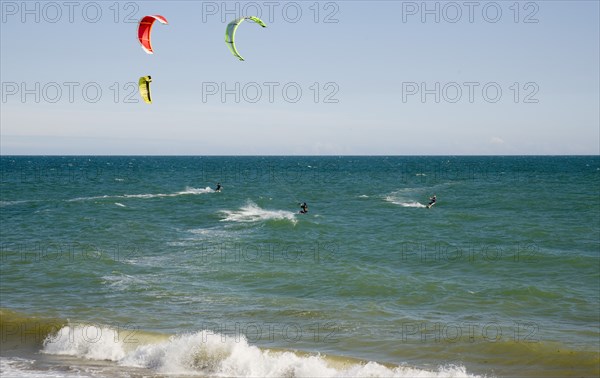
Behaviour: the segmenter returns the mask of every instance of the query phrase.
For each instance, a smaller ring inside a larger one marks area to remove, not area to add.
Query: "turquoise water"
[[[600,158],[596,156],[559,157],[1,157],[1,294],[4,372],[19,375],[68,369],[110,376],[117,365],[135,374],[193,374],[201,376],[261,375],[288,376],[377,375],[412,376],[416,374],[512,376],[593,376],[599,373]],[[424,207],[433,193],[439,200],[430,210]],[[308,202],[309,214],[298,214],[300,202]],[[101,332],[112,341],[100,342],[93,337]],[[212,190],[218,181],[225,187],[219,194]],[[282,354],[270,361],[268,350]]]

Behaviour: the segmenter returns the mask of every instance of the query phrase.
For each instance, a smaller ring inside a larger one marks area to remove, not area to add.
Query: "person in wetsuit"
[[[308,207],[306,202],[305,202],[300,205],[301,209],[300,213],[305,214],[308,212]]]
[[[434,193],[433,197],[430,197],[430,201],[428,205],[428,207],[434,206],[432,205],[436,203],[436,196]]]

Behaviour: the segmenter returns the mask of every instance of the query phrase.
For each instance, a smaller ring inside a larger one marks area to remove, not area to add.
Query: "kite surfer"
[[[304,214],[306,214],[308,211],[308,207],[306,202],[304,202],[300,205],[301,209],[299,213]]]
[[[427,208],[431,208],[436,202],[436,196],[435,194],[429,199],[430,201],[427,206]]]

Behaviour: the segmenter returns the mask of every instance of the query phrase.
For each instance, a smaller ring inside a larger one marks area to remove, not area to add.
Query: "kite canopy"
[[[151,76],[144,76],[139,78],[139,89],[140,95],[145,102],[150,104],[151,103],[152,103],[150,92],[150,82],[152,81]]]
[[[258,24],[264,28],[266,25],[262,20],[257,17],[253,16],[244,16],[246,17],[241,17],[231,22],[227,25],[225,37],[225,41],[232,54],[242,61],[244,60],[242,56],[238,53],[236,48],[234,40],[236,31],[239,25],[246,19],[253,21]]]
[[[163,24],[168,24],[166,18],[160,15],[150,15],[143,17],[140,21],[138,29],[138,38],[145,52],[149,54],[153,54],[153,50],[151,44],[151,30],[153,25],[157,20]]]

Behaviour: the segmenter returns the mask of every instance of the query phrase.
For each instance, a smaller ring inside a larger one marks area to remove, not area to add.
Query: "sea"
[[[0,376],[9,377],[594,377],[600,376],[600,156],[41,156],[1,156],[0,161]],[[306,214],[298,213],[303,202],[309,206]],[[427,208],[431,196],[438,197],[434,206]]]

